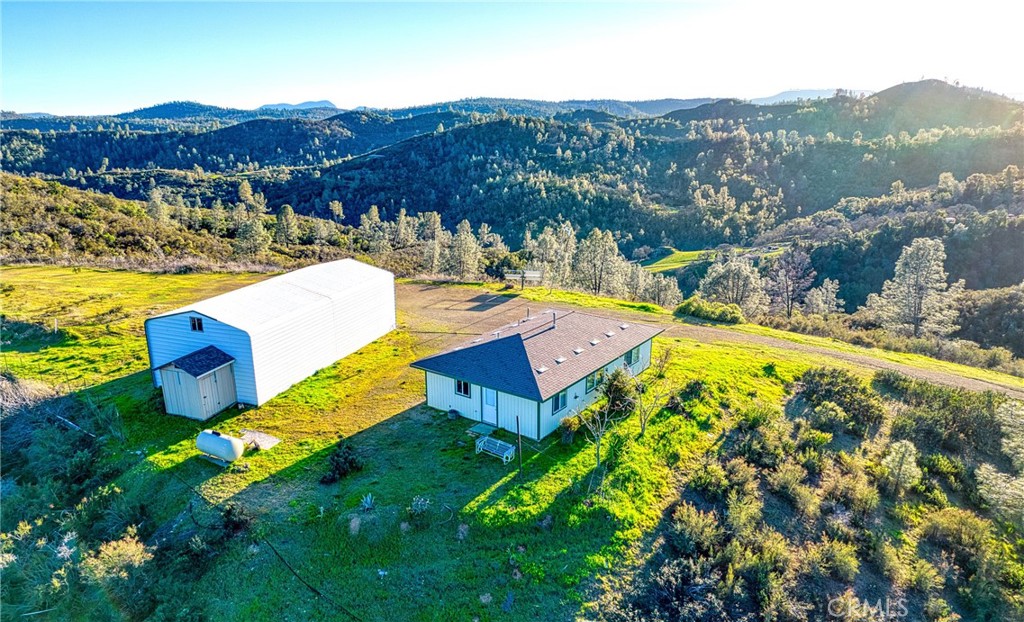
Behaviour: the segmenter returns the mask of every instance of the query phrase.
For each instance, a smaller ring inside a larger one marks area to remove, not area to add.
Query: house
[[[427,406],[447,411],[456,410],[461,416],[515,432],[538,441],[555,430],[566,416],[591,404],[600,396],[599,386],[605,375],[623,365],[636,375],[650,366],[652,341],[664,329],[644,324],[631,323],[581,312],[557,310],[526,318],[446,352],[418,360],[411,365],[425,372]]]
[[[144,324],[154,386],[162,388],[166,412],[204,420],[235,404],[261,405],[288,388],[393,330],[396,324],[394,278],[391,273],[348,258],[299,269],[150,318]]]

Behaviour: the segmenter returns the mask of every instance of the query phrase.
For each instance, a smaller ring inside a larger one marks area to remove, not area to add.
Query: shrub
[[[752,534],[762,519],[762,502],[757,497],[745,495],[733,491],[728,494],[726,509],[726,524],[735,537],[743,539]]]
[[[809,421],[815,429],[831,432],[839,431],[845,429],[849,422],[849,416],[843,409],[833,402],[826,400],[811,408],[809,412]]]
[[[851,544],[827,538],[813,548],[808,556],[808,562],[812,570],[820,576],[831,576],[839,580],[849,583],[855,579],[859,571],[859,561],[856,555],[856,547]]]
[[[81,568],[86,579],[102,587],[121,608],[136,615],[142,614],[148,610],[151,604],[146,592],[150,582],[145,570],[147,563],[153,559],[152,549],[143,544],[138,538],[134,528],[129,528],[126,534],[120,539],[102,544],[97,552],[91,554],[82,561]]]
[[[804,373],[802,379],[804,386],[802,395],[813,407],[828,402],[833,402],[849,415],[852,429],[862,435],[866,435],[868,429],[881,423],[884,417],[884,408],[879,397],[854,375],[847,371],[835,368],[813,368]]]
[[[923,559],[916,559],[910,569],[910,584],[916,589],[923,593],[927,593],[933,590],[939,589],[942,585],[943,581],[935,567]]]
[[[910,571],[905,563],[900,559],[898,549],[889,542],[885,542],[876,550],[876,560],[884,575],[889,578],[895,587],[902,587],[907,585],[910,581]]]
[[[430,501],[425,497],[417,495],[412,500],[410,505],[407,510],[410,521],[415,527],[423,528],[429,524]]]
[[[712,553],[721,540],[723,533],[717,518],[713,512],[702,512],[688,502],[682,501],[672,514],[671,528],[668,535],[668,540],[673,549],[680,555],[690,555],[696,553],[706,555]]]
[[[842,504],[849,509],[858,517],[862,519],[866,517],[877,508],[880,498],[878,491],[868,480],[867,475],[860,469],[854,468],[845,473],[836,468],[829,468],[822,476],[822,489],[826,497],[834,502]]]
[[[945,480],[948,485],[955,490],[959,490],[962,488],[964,479],[966,474],[966,470],[962,461],[955,457],[949,457],[941,453],[932,453],[918,460],[925,473],[939,477]]]
[[[361,471],[364,467],[362,460],[357,456],[352,448],[348,443],[338,445],[328,459],[328,472],[319,480],[323,484],[329,484],[337,482],[342,478],[353,472]]]
[[[1005,402],[1005,397],[992,391],[976,392],[936,385],[923,381],[911,379],[895,372],[879,373],[875,375],[875,384],[889,390],[912,408],[906,415],[912,421],[900,423],[899,436],[906,438],[914,438],[921,445],[931,446],[939,443],[951,450],[959,450],[965,447],[972,447],[985,453],[994,454],[1002,450],[1003,432],[999,414]]]
[[[727,473],[729,488],[744,496],[756,496],[759,491],[758,474],[756,468],[741,457],[736,457],[726,463],[725,468]]]
[[[578,416],[569,416],[562,419],[559,426],[561,433],[561,443],[567,445],[571,445],[575,439],[575,435],[583,424]]]
[[[718,322],[733,324],[740,324],[746,321],[742,311],[738,305],[705,300],[698,292],[686,299],[675,309],[674,314],[678,316],[688,316]]]
[[[805,469],[799,465],[791,461],[787,461],[782,464],[768,476],[768,482],[772,489],[785,495],[791,497],[793,490],[800,485],[807,474]]]
[[[926,517],[923,526],[924,537],[933,543],[950,551],[964,567],[974,570],[978,568],[989,554],[989,543],[991,535],[991,526],[990,522],[965,509],[951,507],[934,512]]]
[[[690,484],[694,489],[702,492],[708,499],[715,500],[723,498],[728,487],[729,483],[725,470],[716,460],[708,460],[697,469],[691,477]]]
[[[741,433],[737,448],[740,454],[756,465],[773,468],[782,463],[784,459],[795,451],[795,444],[791,437],[792,424],[783,418],[780,410],[764,406],[756,406],[741,413],[739,425]]]

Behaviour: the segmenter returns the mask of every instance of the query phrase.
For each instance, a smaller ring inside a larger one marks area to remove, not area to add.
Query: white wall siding
[[[240,403],[258,405],[255,371],[249,334],[211,318],[192,313],[181,313],[176,315],[162,316],[145,321],[145,329],[153,376],[154,386],[160,387],[160,374],[156,369],[172,361],[209,345],[215,346],[235,359],[234,368],[237,398]],[[191,330],[190,317],[201,317],[203,321],[203,332]]]
[[[536,440],[540,439],[537,429],[537,420],[538,406],[536,401],[498,391],[497,395],[498,399],[498,422],[500,428],[516,433],[516,417],[519,416],[519,431],[525,437]]]
[[[542,438],[555,431],[563,418],[581,411],[595,402],[601,395],[601,391],[597,387],[589,393],[586,392],[586,378],[566,389],[567,406],[556,413],[552,413],[553,400],[549,399],[541,404],[541,415],[540,422]],[[650,366],[652,341],[649,340],[640,345],[640,358],[631,365],[632,374],[639,374]],[[605,373],[609,374],[617,368],[623,366],[625,362],[625,356],[618,358],[604,366]]]
[[[427,403],[430,407],[445,411],[453,409],[458,411],[464,417],[478,421],[480,420],[480,386],[471,384],[470,397],[461,396],[455,392],[455,379],[431,372],[426,372],[427,398]]]

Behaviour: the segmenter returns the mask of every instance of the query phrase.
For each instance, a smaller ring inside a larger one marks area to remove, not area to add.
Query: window
[[[564,409],[567,405],[567,390],[562,390],[562,391],[554,395],[552,399],[552,415]]]
[[[627,366],[631,366],[635,363],[640,360],[640,345],[625,353],[625,363]]]
[[[470,389],[471,385],[468,381],[460,380],[456,380],[456,393],[466,397],[470,397]]]
[[[586,377],[586,381],[585,388],[587,393],[594,391],[602,382],[604,378],[604,369],[602,368],[592,373]]]
[[[190,317],[190,326],[192,331],[199,332],[203,332],[203,319],[199,317]]]

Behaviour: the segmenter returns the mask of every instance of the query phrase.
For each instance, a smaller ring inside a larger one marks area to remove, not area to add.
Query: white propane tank
[[[232,462],[243,456],[245,445],[241,439],[207,429],[202,431],[198,436],[196,440],[196,446],[198,450],[208,455],[226,462]]]

